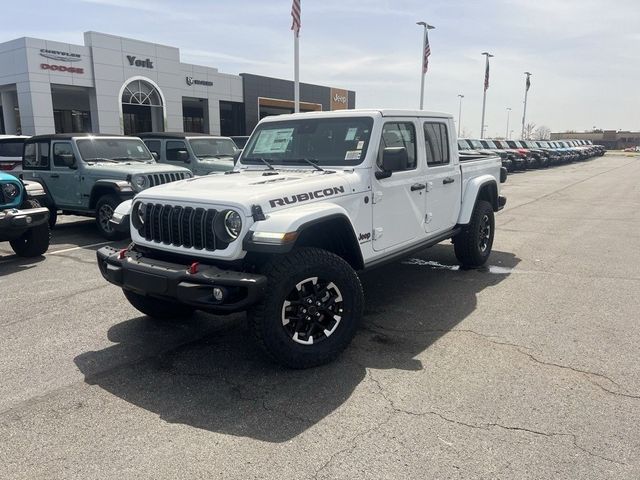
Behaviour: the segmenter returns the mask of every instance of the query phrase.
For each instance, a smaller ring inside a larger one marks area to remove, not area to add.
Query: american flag
[[[301,0],[293,0],[292,5],[291,11],[292,21],[292,25],[291,30],[294,31],[296,36],[299,36],[301,25]]]
[[[428,36],[428,34],[425,38],[424,52],[423,55],[423,69],[422,67],[423,74],[427,74],[426,73],[428,69],[428,59],[431,53]]]
[[[487,91],[489,87],[489,59],[487,58],[486,62],[486,66],[484,84],[484,90]]]

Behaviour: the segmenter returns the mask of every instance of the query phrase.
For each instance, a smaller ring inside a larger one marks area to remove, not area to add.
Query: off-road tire
[[[55,226],[57,222],[57,218],[58,212],[56,207],[54,206],[48,206],[49,214],[49,225],[52,230]]]
[[[110,224],[104,215],[103,210],[105,210],[105,214],[109,209],[112,215],[116,208],[122,201],[114,194],[107,194],[100,197],[96,205],[95,214],[97,227],[102,236],[108,240],[116,240],[124,238],[125,234],[116,230],[114,226]]]
[[[10,241],[10,244],[15,253],[19,256],[24,257],[37,257],[42,255],[48,250],[50,242],[50,231],[48,223],[46,222],[43,224],[30,228],[18,238]],[[39,208],[37,207],[27,207],[30,208]],[[32,202],[30,199],[26,202]]]
[[[127,289],[123,289],[123,293],[132,306],[146,315],[154,319],[164,320],[181,319],[190,317],[194,312],[194,308],[184,304],[167,300],[146,296]]]
[[[478,267],[484,265],[490,256],[494,237],[495,227],[495,221],[493,209],[489,202],[482,200],[478,200],[474,208],[469,224],[464,226],[461,232],[453,238],[455,254],[460,263],[466,267]],[[486,221],[490,228],[485,250],[481,248],[483,241],[483,229],[486,234]]]
[[[363,290],[358,276],[351,266],[340,257],[330,252],[316,248],[298,248],[285,256],[272,258],[260,271],[268,277],[266,294],[262,301],[248,311],[249,327],[262,349],[276,362],[288,368],[301,369],[322,365],[332,361],[349,345],[355,334],[362,316],[364,300]],[[310,345],[297,344],[284,326],[285,301],[298,285],[312,278],[317,278],[319,283],[323,281],[333,283],[337,288],[341,298],[341,319],[331,334]]]

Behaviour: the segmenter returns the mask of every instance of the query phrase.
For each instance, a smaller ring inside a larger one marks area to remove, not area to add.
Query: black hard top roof
[[[179,139],[184,139],[190,137],[205,137],[226,138],[230,138],[223,136],[219,135],[207,134],[203,133],[177,132],[147,132],[134,135],[141,138]]]
[[[84,133],[66,133],[62,134],[51,134],[39,135],[33,136],[27,139],[28,142],[40,141],[59,140],[71,140],[72,138],[85,137],[125,137],[124,135],[112,134],[106,134]]]

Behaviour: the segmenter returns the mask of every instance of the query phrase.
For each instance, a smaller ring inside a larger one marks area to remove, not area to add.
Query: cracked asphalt
[[[503,189],[508,198],[507,208],[497,216],[497,233],[489,268],[469,271],[458,270],[451,246],[445,242],[412,258],[361,274],[367,300],[363,325],[351,347],[333,364],[307,371],[286,371],[268,362],[251,342],[243,316],[217,317],[201,314],[186,323],[154,322],[130,307],[118,289],[101,280],[94,258],[100,240],[91,221],[68,217],[54,232],[53,244],[46,259],[26,260],[14,257],[6,244],[0,244],[0,477],[8,479],[266,479],[376,479],[469,478],[640,479],[640,186],[640,156],[611,155],[554,169],[511,175]]]

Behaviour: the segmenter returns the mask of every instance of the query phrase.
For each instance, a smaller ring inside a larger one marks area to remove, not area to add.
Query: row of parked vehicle
[[[488,154],[496,154],[501,157],[503,166],[510,172],[539,168],[545,168],[551,166],[565,164],[598,156],[603,156],[606,150],[603,145],[594,145],[590,140],[562,140],[558,141],[520,140],[458,139],[458,147],[461,154],[465,155]]]
[[[125,235],[115,229],[111,220],[118,205],[145,189],[157,185],[232,169],[240,150],[237,143],[229,137],[194,134],[149,133],[136,137],[79,133],[29,136],[0,136],[0,242],[9,241],[16,254],[28,257],[41,255],[48,250],[51,229],[55,226],[59,213],[95,217],[98,229],[106,239],[116,239]],[[243,146],[247,137],[237,137],[236,141]]]

